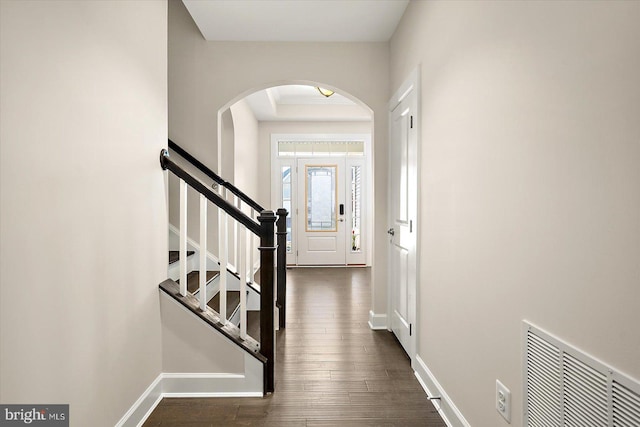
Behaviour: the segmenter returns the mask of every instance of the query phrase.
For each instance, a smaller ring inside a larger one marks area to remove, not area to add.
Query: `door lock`
[[[394,228],[391,228],[386,232],[392,236],[396,235],[395,234]]]

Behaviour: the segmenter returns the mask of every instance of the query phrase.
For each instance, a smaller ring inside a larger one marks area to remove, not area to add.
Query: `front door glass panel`
[[[337,195],[337,165],[307,165],[305,173],[306,205],[306,232],[333,232],[337,231],[337,217],[336,213]]]
[[[286,245],[287,253],[292,253],[292,223],[291,219],[292,203],[292,183],[291,176],[292,168],[288,166],[281,167],[282,187],[282,207],[287,210],[286,227],[287,234],[286,237]]]
[[[361,220],[362,198],[362,170],[361,166],[351,166],[351,216],[352,214],[351,223],[351,252],[361,252],[361,239],[362,225]]]

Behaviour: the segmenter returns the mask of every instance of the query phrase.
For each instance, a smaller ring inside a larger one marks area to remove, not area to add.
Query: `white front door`
[[[345,161],[344,157],[322,158],[316,157],[307,159],[298,159],[297,164],[298,198],[297,210],[298,232],[297,265],[346,265],[346,233],[345,172]]]
[[[415,333],[414,329],[416,316],[416,283],[417,279],[416,260],[417,235],[416,231],[417,205],[417,160],[418,162],[416,121],[417,97],[415,85],[408,92],[405,88],[401,98],[391,104],[390,123],[391,130],[390,134],[389,203],[389,243],[390,327],[407,353],[413,359],[415,348]]]

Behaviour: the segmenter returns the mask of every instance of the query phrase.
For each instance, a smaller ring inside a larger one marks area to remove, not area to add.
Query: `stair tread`
[[[187,274],[187,292],[193,293],[198,290],[199,286],[199,271],[192,271]],[[206,281],[208,283],[220,274],[218,271],[207,271],[207,277]],[[179,283],[179,279],[175,282]]]
[[[179,259],[179,251],[169,251],[169,264],[172,264],[178,261]],[[196,252],[192,251],[187,251],[187,257],[188,257],[194,254]]]
[[[247,311],[247,334],[259,342],[260,340],[260,311]]]
[[[240,291],[227,291],[227,310],[226,318],[229,319],[233,314],[236,309],[240,303]],[[214,310],[219,313],[220,309],[220,293],[218,292],[209,302],[207,305]]]

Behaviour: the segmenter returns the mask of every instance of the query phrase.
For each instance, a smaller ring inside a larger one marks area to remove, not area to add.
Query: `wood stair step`
[[[179,259],[179,251],[169,251],[169,264],[172,264],[178,261]],[[196,252],[192,251],[187,251],[187,257],[188,257],[194,254]]]
[[[260,311],[255,311],[247,311],[247,334],[259,342],[260,340]]]
[[[199,271],[192,271],[187,274],[187,292],[193,293],[199,289]],[[207,284],[212,280],[219,275],[219,271],[207,271],[207,278],[206,280]],[[175,282],[179,283],[179,279]]]
[[[226,318],[229,319],[233,314],[236,309],[240,303],[240,291],[227,291],[227,313]],[[214,310],[219,313],[220,307],[220,293],[218,292],[209,302],[207,305]]]

